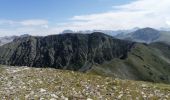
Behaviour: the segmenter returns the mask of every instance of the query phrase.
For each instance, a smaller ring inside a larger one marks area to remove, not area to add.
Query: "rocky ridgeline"
[[[1,47],[0,48],[0,63],[2,64],[9,65],[24,66],[45,67],[49,67],[61,69],[66,69],[80,71],[85,71],[89,70],[94,63],[100,64],[106,61],[109,61],[115,58],[119,58],[122,59],[126,58],[128,51],[130,50],[134,43],[113,38],[113,37],[106,35],[102,33],[93,33],[91,34],[65,34],[55,35],[43,37],[34,37],[30,36],[22,38],[18,38],[13,41],[13,42],[8,44]]]
[[[41,68],[21,67],[13,67],[1,66],[0,69],[0,99],[3,100],[8,100],[12,99],[17,100],[25,100],[23,99],[30,100],[114,100],[112,99],[118,100],[122,99],[131,100],[169,100],[170,98],[170,87],[169,85],[161,84],[150,83],[125,80],[120,80],[107,77],[96,76],[88,74],[79,73],[71,71],[66,71],[46,68],[42,69]]]

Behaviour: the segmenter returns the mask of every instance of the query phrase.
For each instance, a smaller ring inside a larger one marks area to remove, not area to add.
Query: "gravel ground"
[[[89,74],[85,74],[71,71],[66,71],[48,68],[40,69],[42,68],[19,67],[5,66],[1,66],[0,69],[0,99],[3,100],[170,100],[170,85],[162,84],[150,83],[138,81],[122,80],[99,76]]]

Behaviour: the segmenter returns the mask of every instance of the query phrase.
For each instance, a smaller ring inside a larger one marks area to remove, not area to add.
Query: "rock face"
[[[122,59],[126,58],[128,52],[132,47],[134,44],[133,42],[125,41],[113,38],[113,37],[106,35],[102,33],[94,33],[90,34],[67,34],[55,35],[44,37],[33,37],[31,36],[23,38],[18,38],[13,41],[13,42],[3,46],[0,49],[1,54],[0,55],[0,63],[3,64],[11,65],[24,66],[45,67],[49,67],[61,69],[75,70],[80,71],[85,71],[91,68],[92,65],[96,63],[97,64],[101,64],[107,61],[109,61],[115,58],[119,58]]]

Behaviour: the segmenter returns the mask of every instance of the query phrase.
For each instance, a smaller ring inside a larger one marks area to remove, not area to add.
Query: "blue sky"
[[[56,21],[60,22],[65,21],[69,18],[75,15],[88,14],[95,13],[99,13],[104,12],[111,9],[113,5],[118,5],[130,2],[131,0],[1,0],[0,3],[0,12],[1,19],[19,20],[32,19],[46,19],[52,21]]]
[[[159,27],[169,28],[170,22],[170,0],[163,0],[165,1],[159,0],[0,0],[0,36],[11,35],[19,35],[27,33],[33,35],[43,35],[56,34],[68,29],[76,31],[81,30],[95,30],[93,29],[108,30],[130,29],[134,27],[146,27],[161,28]]]

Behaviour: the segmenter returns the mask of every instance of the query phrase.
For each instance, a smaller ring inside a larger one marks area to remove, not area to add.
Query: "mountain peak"
[[[160,32],[159,31],[153,28],[147,27],[145,28],[139,29],[134,32],[139,31],[147,31],[154,32],[152,31],[156,32]]]
[[[136,39],[134,40],[145,41],[148,43],[149,43],[159,38],[160,36],[160,31],[157,30],[152,28],[147,27],[147,28],[140,29],[136,31],[131,33],[131,38]]]

